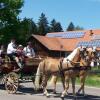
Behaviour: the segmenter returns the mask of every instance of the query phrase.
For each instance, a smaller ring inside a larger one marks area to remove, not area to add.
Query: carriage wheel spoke
[[[17,91],[19,83],[18,77],[16,73],[9,73],[7,77],[6,78],[5,87],[9,94],[10,93],[15,93]]]

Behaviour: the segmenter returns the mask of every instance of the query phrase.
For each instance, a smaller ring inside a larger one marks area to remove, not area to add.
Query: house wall
[[[47,56],[51,57],[55,57],[59,58],[60,57],[64,57],[65,56],[65,52],[57,51],[49,50],[44,46],[37,40],[33,37],[31,37],[27,40],[30,41],[32,41],[34,50],[35,50],[36,55],[42,56],[43,57],[47,57]]]

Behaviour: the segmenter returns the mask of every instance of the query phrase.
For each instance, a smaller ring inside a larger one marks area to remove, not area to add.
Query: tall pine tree
[[[44,13],[42,13],[40,17],[37,25],[38,25],[38,33],[41,35],[46,35],[47,32],[48,34],[49,30],[48,21]]]
[[[61,25],[60,22],[56,22],[56,20],[54,18],[51,22],[50,27],[50,32],[62,32],[63,30]]]
[[[76,25],[75,30],[84,30],[84,28],[79,26],[77,26]]]
[[[69,22],[71,23],[68,25],[67,31],[74,31],[75,30],[75,26],[74,26],[73,22]]]

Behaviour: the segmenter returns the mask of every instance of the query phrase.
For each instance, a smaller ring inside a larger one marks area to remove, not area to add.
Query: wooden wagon
[[[17,62],[11,61],[10,61],[8,56],[6,56],[2,61],[0,67],[0,78],[2,78],[4,82],[5,86],[5,90],[6,89],[8,93],[16,93],[16,92],[18,89],[20,81],[26,80],[30,80],[34,81],[35,75],[37,70],[38,64],[44,59],[42,58],[43,59],[37,58],[26,58],[25,61],[23,68],[19,71],[17,70],[18,68],[17,64],[15,63]]]

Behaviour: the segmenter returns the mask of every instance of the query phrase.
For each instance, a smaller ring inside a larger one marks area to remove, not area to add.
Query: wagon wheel
[[[8,93],[12,93],[10,94],[16,93],[19,85],[19,79],[17,74],[13,72],[12,72],[8,74],[5,79],[5,87]]]

